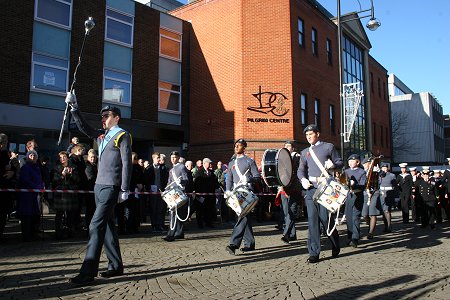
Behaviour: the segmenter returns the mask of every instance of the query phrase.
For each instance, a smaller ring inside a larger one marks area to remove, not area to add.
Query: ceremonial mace
[[[90,32],[90,31],[95,25],[94,18],[90,17],[84,22],[85,28],[85,33],[80,53],[76,67],[74,72],[73,79],[70,89],[70,93],[72,93],[74,89],[74,85],[76,81],[76,77],[77,71],[80,65],[85,43]],[[67,102],[62,123],[59,137],[57,145],[59,146],[61,142],[64,129],[68,113],[69,108],[69,104]]]

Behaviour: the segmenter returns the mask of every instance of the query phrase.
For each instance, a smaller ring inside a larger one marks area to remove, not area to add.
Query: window
[[[312,28],[312,51],[313,55],[317,56],[318,54],[318,37],[317,30],[314,28]]]
[[[33,53],[32,58],[32,89],[44,91],[51,92],[65,93],[67,91],[68,71],[68,60],[57,58],[35,53]]]
[[[329,110],[330,129],[333,134],[337,133],[336,132],[335,119],[335,110],[334,105],[330,105]]]
[[[126,46],[133,47],[133,31],[134,17],[109,9],[106,9],[106,35],[105,39],[109,41],[115,42]]]
[[[181,86],[166,82],[159,81],[159,110],[171,113],[181,114]]]
[[[376,135],[377,137],[376,132],[377,130],[376,125],[377,124],[373,123],[373,144],[375,145],[377,144],[376,139]]]
[[[131,80],[132,82],[131,74],[114,71],[108,69],[104,69],[104,88],[103,99],[104,101],[113,102],[124,104],[131,104]]]
[[[166,29],[160,28],[160,55],[180,61],[181,61],[181,34],[170,31]]]
[[[305,38],[304,35],[304,21],[300,18],[298,18],[298,32],[299,46],[304,47]]]
[[[327,62],[330,66],[332,63],[332,52],[331,41],[330,39],[326,39],[326,44],[327,58]]]
[[[70,29],[71,25],[71,16],[72,0],[37,0],[35,3],[35,19],[40,20],[64,27]]]
[[[314,104],[314,120],[315,124],[319,127],[320,130],[320,100],[316,98],[315,97]]]
[[[302,93],[301,96],[301,104],[300,102],[301,110],[301,123],[303,127],[306,127],[307,125],[307,95]]]
[[[380,138],[381,146],[384,147],[384,143],[383,132],[383,127],[384,126],[380,125]]]
[[[379,77],[378,80],[378,96],[381,97],[381,81]]]

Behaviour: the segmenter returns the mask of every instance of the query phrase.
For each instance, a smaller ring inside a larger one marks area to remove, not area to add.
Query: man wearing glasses
[[[98,142],[98,173],[94,188],[96,208],[89,227],[89,240],[84,261],[78,275],[68,281],[78,285],[86,285],[92,283],[97,275],[103,243],[108,260],[108,270],[99,274],[103,277],[108,278],[123,275],[123,266],[117,232],[114,221],[114,212],[117,201],[124,201],[128,199],[130,182],[132,170],[131,147],[131,135],[118,126],[121,115],[120,109],[110,105],[103,107],[100,113],[103,130],[96,130],[90,127],[83,119],[79,111],[75,94],[68,92],[65,100],[71,107],[71,112],[79,130]]]

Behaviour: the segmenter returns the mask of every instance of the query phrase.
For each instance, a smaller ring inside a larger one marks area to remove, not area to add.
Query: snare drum
[[[316,191],[313,196],[313,200],[317,202],[326,208],[329,212],[334,213],[345,203],[349,191],[348,187],[342,184],[333,178],[329,176],[327,179],[322,181],[319,185]]]
[[[251,211],[258,201],[258,197],[250,190],[244,185],[240,185],[235,188],[230,196],[226,200],[226,204],[232,209],[233,209],[240,218],[244,217]]]
[[[293,173],[293,165],[291,155],[289,151],[285,148],[282,148],[278,150],[272,149],[268,149],[264,151],[262,162],[262,176],[265,182],[269,187],[278,186],[287,186],[291,181]]]
[[[184,205],[189,201],[189,198],[184,192],[178,185],[172,185],[161,194],[163,200],[166,202],[169,209],[172,210],[178,209]]]

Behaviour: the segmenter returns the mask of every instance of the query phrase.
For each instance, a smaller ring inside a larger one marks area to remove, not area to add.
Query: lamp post
[[[345,111],[345,105],[343,91],[343,74],[342,57],[343,53],[342,40],[342,23],[362,18],[371,17],[366,26],[369,30],[374,31],[380,27],[381,23],[376,19],[374,15],[374,11],[373,0],[371,0],[371,9],[361,10],[355,13],[357,14],[370,11],[370,15],[358,16],[357,18],[347,19],[344,21],[341,20],[341,9],[340,0],[337,0],[337,16],[338,38],[338,43],[339,53],[338,57],[339,77],[339,89],[340,105],[341,125],[340,123],[341,131],[340,143],[341,151],[341,156],[344,160],[344,133],[345,129],[344,125]]]

